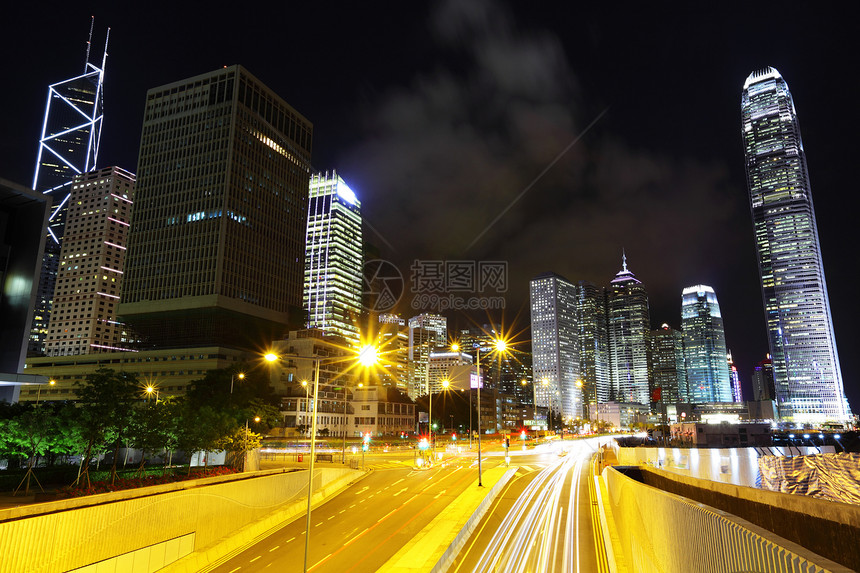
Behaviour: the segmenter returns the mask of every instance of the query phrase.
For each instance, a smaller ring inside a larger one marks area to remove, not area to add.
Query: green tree
[[[236,421],[225,412],[209,406],[197,407],[189,401],[184,401],[178,409],[174,421],[174,429],[177,449],[184,451],[188,457],[189,467],[187,473],[191,473],[191,457],[196,452],[202,452],[219,449],[224,438],[234,432],[237,427]]]
[[[81,473],[75,483],[84,478],[89,488],[89,465],[96,454],[106,450],[109,443],[114,445],[113,464],[111,470],[112,482],[115,478],[119,447],[131,424],[133,404],[140,400],[140,387],[136,374],[127,372],[116,372],[111,369],[101,368],[94,373],[87,375],[85,382],[76,384],[76,391],[80,413],[79,419],[82,435],[87,444],[81,466]]]

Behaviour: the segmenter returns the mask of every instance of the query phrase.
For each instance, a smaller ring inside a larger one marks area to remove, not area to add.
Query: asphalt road
[[[449,570],[453,573],[492,571],[507,572],[560,572],[573,573],[599,571],[596,551],[589,490],[589,460],[597,445],[596,439],[552,442],[522,456],[512,451],[512,465],[519,465],[520,469],[491,507]]]
[[[426,470],[403,468],[384,469],[384,458],[375,457],[367,460],[371,466],[379,468],[312,511],[308,570],[321,573],[328,572],[346,573],[375,571],[416,535],[454,499],[468,487],[477,487],[477,472],[474,456],[464,456]],[[304,557],[306,519],[302,516],[214,569],[220,573],[263,571],[301,571]],[[483,466],[488,469],[504,462],[501,457],[485,459]]]

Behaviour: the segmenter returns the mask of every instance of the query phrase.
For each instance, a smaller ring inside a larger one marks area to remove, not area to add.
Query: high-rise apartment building
[[[128,348],[124,326],[117,319],[117,310],[120,300],[129,231],[133,207],[135,175],[117,167],[110,167],[76,176],[67,204],[66,228],[59,259],[60,263],[53,298],[53,309],[45,344],[46,356],[59,356],[111,352]]]
[[[129,244],[123,296],[119,314],[150,344],[163,347],[219,345],[235,348],[260,348],[302,322],[302,299],[312,131],[312,124],[241,66],[234,65],[147,91],[138,167],[134,222]]]
[[[732,397],[724,327],[720,309],[715,292],[711,287],[704,285],[697,285],[683,289],[681,305],[681,323],[684,336],[684,345],[689,399],[690,403],[722,402],[732,402]]]
[[[648,347],[648,336],[650,332],[650,321],[648,297],[644,286],[627,267],[626,254],[623,255],[622,268],[611,282],[607,299],[607,318],[609,335],[612,381],[610,400],[617,402],[649,404]]]
[[[363,248],[360,203],[353,192],[336,172],[311,176],[309,191],[309,204],[307,222],[304,276],[304,307],[308,314],[307,327],[343,337],[349,344],[357,348],[360,344],[359,317],[361,310],[362,284],[362,258]]]
[[[770,348],[773,364],[777,403],[781,419],[798,422],[846,421],[851,416],[845,395],[832,322],[804,148],[794,103],[786,82],[776,69],[769,67],[750,74],[744,82],[741,102],[742,130],[747,178]]]
[[[649,338],[650,346],[652,381],[652,398],[659,394],[659,399],[652,400],[666,404],[676,404],[680,402],[687,402],[687,378],[684,353],[683,333],[671,327],[667,324],[663,324],[659,329],[652,331]],[[653,391],[659,388],[659,392]]]
[[[58,269],[61,246],[65,230],[65,222],[72,182],[77,176],[95,169],[98,156],[103,117],[103,85],[108,43],[107,37],[100,68],[89,61],[92,36],[92,25],[82,74],[49,86],[42,131],[40,137],[32,188],[37,191],[52,195],[53,205],[47,229],[48,232],[28,349],[30,355],[42,354],[52,308],[52,301]]]
[[[580,281],[576,286],[577,317],[579,326],[580,360],[580,376],[583,383],[584,400],[586,404],[604,403],[609,401],[611,384],[611,368],[609,342],[606,315],[606,293],[604,289],[585,281]]]
[[[532,373],[536,406],[549,408],[555,415],[576,417],[583,415],[583,391],[580,372],[579,326],[577,320],[577,295],[575,285],[563,277],[554,273],[544,273],[530,280],[530,296],[532,351]]]

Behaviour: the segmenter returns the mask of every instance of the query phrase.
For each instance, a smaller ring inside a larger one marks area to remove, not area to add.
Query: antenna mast
[[[88,71],[90,52],[91,43],[94,25],[94,14],[91,18],[91,25],[88,38],[87,44],[85,66],[84,71],[85,75]]]

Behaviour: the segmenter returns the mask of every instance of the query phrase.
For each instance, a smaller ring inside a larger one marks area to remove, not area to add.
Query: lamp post
[[[482,380],[480,366],[480,345],[476,345],[476,362],[478,377],[477,399],[478,417],[478,486],[482,487],[482,460],[481,455],[482,451],[481,432],[481,396]],[[507,345],[505,341],[497,338],[493,343],[493,351],[500,354],[506,351]]]
[[[41,388],[42,384],[39,384],[37,390],[37,396],[36,405],[38,405],[40,400],[40,396]],[[49,379],[49,384],[50,386],[54,386],[57,382],[53,379]]]
[[[306,414],[305,414],[302,426],[307,426],[306,422],[309,414],[309,393],[308,395],[309,390],[308,381],[303,379],[300,384],[305,388],[306,392],[305,410]],[[307,431],[305,429],[305,434]]]
[[[231,375],[231,379],[230,394],[234,393],[233,392],[234,384],[234,380],[238,375],[239,381],[244,380],[245,376],[245,374],[241,372],[237,374],[235,374],[235,373]]]
[[[321,362],[331,362],[344,361],[348,359],[340,356],[324,357],[316,356],[284,355],[284,357],[313,361],[314,367],[314,398],[312,408],[313,414],[311,420],[311,442],[308,483],[307,506],[303,571],[308,572],[308,561],[311,514],[311,504],[313,484],[313,475],[315,460],[315,438],[317,431],[317,407],[316,403],[318,395],[320,366]],[[367,367],[377,363],[377,348],[368,345],[362,348],[357,357],[360,363]],[[264,357],[267,362],[275,362],[282,358],[270,351]]]
[[[244,434],[243,445],[243,457],[244,455],[243,464],[243,472],[247,470],[248,443],[249,433],[249,428],[248,419],[246,418],[245,430]],[[261,419],[259,416],[255,416],[254,419],[255,423],[259,423]]]

